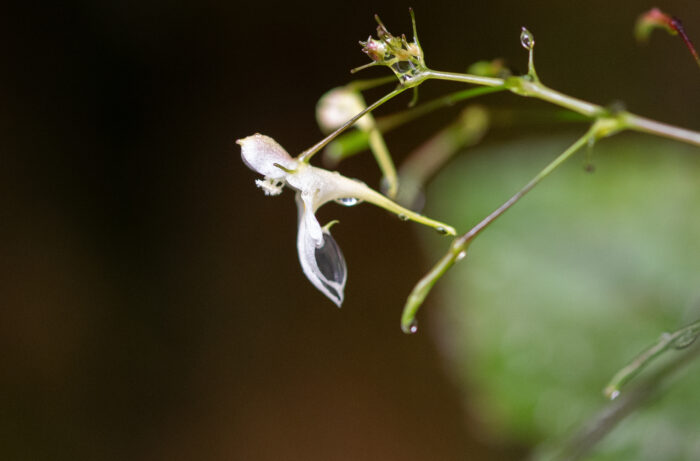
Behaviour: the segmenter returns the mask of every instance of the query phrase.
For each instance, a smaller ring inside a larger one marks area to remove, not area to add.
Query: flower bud
[[[404,82],[413,78],[428,68],[425,65],[423,53],[415,33],[415,21],[414,24],[414,41],[409,43],[404,35],[400,37],[393,36],[383,24],[380,20],[378,16],[374,16],[378,23],[377,32],[378,39],[375,39],[370,36],[366,41],[359,43],[363,46],[362,50],[373,62],[368,65],[355,69],[360,70],[366,67],[374,65],[383,65],[391,68],[399,79]]]
[[[318,124],[324,133],[329,133],[338,128],[366,108],[366,104],[359,92],[353,90],[347,87],[338,87],[329,91],[322,96],[317,105],[316,112]],[[355,125],[362,130],[370,130],[374,125],[371,114],[366,114],[357,121]]]

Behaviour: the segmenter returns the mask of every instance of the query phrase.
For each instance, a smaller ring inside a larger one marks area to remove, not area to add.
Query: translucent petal
[[[300,193],[297,193],[296,199],[299,210],[299,228],[297,241],[298,253],[303,272],[315,287],[340,307],[344,298],[344,289],[347,278],[347,268],[342,252],[328,230],[321,229],[312,212],[305,206]],[[312,219],[322,232],[320,241],[315,240],[309,231],[309,225]]]
[[[321,227],[314,213],[317,208],[314,203],[314,194],[310,191],[302,191],[296,195],[301,198],[297,200],[298,212],[298,217],[300,221],[300,228],[303,220],[303,223],[305,232],[313,242],[314,247],[317,247],[321,245],[323,241],[323,235]]]

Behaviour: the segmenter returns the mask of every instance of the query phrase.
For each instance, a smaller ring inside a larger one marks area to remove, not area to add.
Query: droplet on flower
[[[349,207],[354,206],[362,202],[362,201],[354,197],[343,197],[345,198],[341,198],[334,200],[339,204]]]

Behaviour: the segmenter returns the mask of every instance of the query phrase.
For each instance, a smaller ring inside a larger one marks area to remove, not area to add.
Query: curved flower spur
[[[254,182],[268,195],[279,195],[285,185],[296,191],[296,202],[298,210],[298,228],[297,247],[300,262],[304,273],[313,285],[340,307],[344,298],[344,289],[347,277],[346,265],[342,252],[330,233],[330,228],[335,222],[334,220],[322,227],[315,216],[316,210],[331,200],[346,206],[350,206],[366,201],[396,214],[403,220],[412,220],[431,227],[444,234],[456,235],[455,229],[448,225],[425,217],[402,207],[360,181],[344,177],[338,173],[315,167],[302,159],[292,157],[273,139],[264,135],[256,134],[236,141],[241,146],[243,162],[250,168],[265,177]]]

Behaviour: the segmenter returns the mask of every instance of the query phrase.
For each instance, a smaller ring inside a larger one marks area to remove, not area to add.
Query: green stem
[[[645,350],[636,357],[626,366],[617,372],[610,381],[604,390],[604,395],[611,399],[615,399],[620,393],[620,389],[628,382],[637,375],[654,359],[666,351],[674,347],[681,348],[690,345],[700,334],[700,319],[672,333],[664,333],[656,344]]]
[[[478,87],[460,91],[440,97],[426,103],[404,111],[382,117],[377,119],[377,124],[380,129],[384,133],[436,110],[446,106],[450,106],[461,101],[474,98],[479,96],[503,91],[508,89],[504,86],[499,86],[495,87]]]
[[[700,133],[662,123],[626,112],[620,115],[628,129],[668,138],[694,145],[700,146]]]
[[[388,76],[371,79],[365,79],[355,80],[347,84],[346,88],[357,91],[363,91],[396,81],[396,78],[393,74]]]
[[[356,195],[356,197],[364,201],[371,203],[395,214],[402,220],[409,220],[431,227],[440,233],[446,235],[456,235],[456,230],[451,226],[445,223],[440,222],[427,217],[406,208],[394,202],[385,196],[369,188],[367,188]]]
[[[597,123],[590,130],[542,170],[533,178],[520,190],[465,234],[456,239],[462,245],[461,249],[465,249],[476,236],[503,214],[541,181],[562,164],[576,152],[587,144],[590,140],[595,139],[598,135]]]
[[[398,191],[398,177],[396,169],[389,152],[380,130],[374,125],[368,132],[368,138],[370,147],[373,154],[383,176],[384,183],[386,188],[385,192],[390,198],[394,199]]]
[[[592,451],[595,446],[611,432],[629,415],[641,407],[651,402],[670,391],[667,387],[671,384],[676,374],[698,357],[700,349],[696,348],[664,366],[619,399],[610,403],[592,417],[583,423],[578,430],[566,438],[549,446],[540,447],[530,459],[540,461],[575,461],[583,458]]]
[[[377,127],[382,133],[386,133],[398,127],[443,107],[452,105],[458,102],[487,94],[503,91],[508,88],[503,87],[479,87],[455,92],[403,111],[378,118],[376,120]],[[369,141],[368,133],[361,131],[350,131],[337,139],[324,153],[324,158],[334,164],[339,162],[365,149]]]
[[[401,323],[402,330],[407,333],[413,332],[415,324],[415,317],[421,305],[437,280],[443,276],[449,268],[466,255],[467,248],[478,235],[538,184],[542,180],[562,164],[576,152],[590,141],[599,137],[602,129],[608,130],[608,120],[601,120],[593,125],[586,134],[581,137],[573,144],[542,170],[521,189],[514,195],[476,225],[466,233],[456,238],[451,245],[448,251],[428,273],[418,283],[414,288],[408,298],[403,311]]]
[[[598,118],[613,115],[604,107],[569,96],[548,87],[538,81],[533,81],[526,77],[512,77],[505,80],[496,78],[479,77],[468,74],[441,72],[430,70],[426,72],[427,78],[478,84],[489,86],[499,86],[503,85],[513,93],[527,97],[533,97],[568,109],[591,118]],[[625,111],[614,115],[625,121],[623,128],[668,138],[694,145],[700,146],[700,133],[698,132],[676,127],[639,116]]]
[[[448,72],[442,71],[427,70],[425,73],[426,78],[444,80],[488,86],[502,86],[505,82],[503,79],[490,77],[477,76],[477,75]]]
[[[599,117],[607,114],[608,111],[601,106],[572,97],[550,88],[538,81],[531,81],[522,77],[512,77],[505,82],[512,92],[527,97],[534,97],[571,110],[592,118]]]
[[[300,154],[297,158],[300,162],[308,163],[313,155],[315,154],[329,143],[363,116],[405,91],[408,87],[401,86],[384,96],[357,114],[333,132],[313,146]]]
[[[343,176],[336,172],[333,172],[307,164],[297,166],[297,174],[302,175],[307,174],[301,169],[311,169],[311,175],[320,184],[329,184],[332,191],[326,193],[324,201],[318,205],[319,207],[324,203],[332,199],[352,198],[375,205],[397,215],[401,220],[406,221],[410,220],[428,226],[445,235],[457,235],[455,228],[443,222],[434,220],[401,206],[387,197],[369,187],[361,181]]]
[[[401,322],[401,327],[403,332],[409,334],[416,332],[416,322],[415,318],[420,307],[436,282],[441,278],[460,256],[463,250],[458,250],[456,244],[458,239],[455,239],[451,245],[448,253],[443,256],[424,277],[420,279],[408,297],[402,313]]]

